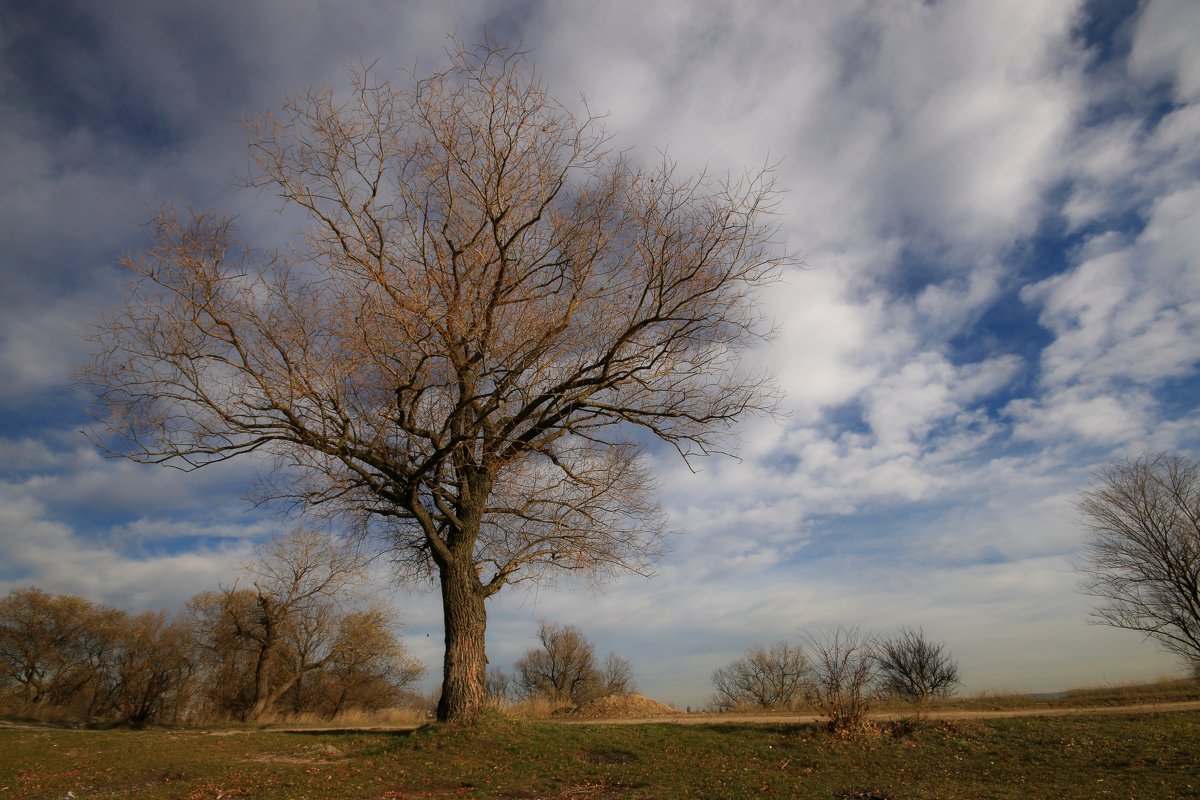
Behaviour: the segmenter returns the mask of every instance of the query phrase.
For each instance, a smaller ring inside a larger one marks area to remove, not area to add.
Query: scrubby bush
[[[819,709],[828,718],[830,730],[841,733],[853,733],[863,729],[871,698],[875,695],[877,678],[875,653],[877,645],[874,637],[853,627],[840,627],[823,633],[808,633],[804,636],[812,671],[812,692]]]
[[[810,679],[808,660],[800,647],[781,641],[768,648],[755,648],[748,651],[740,658],[713,673],[712,680],[715,692],[712,704],[719,711],[732,711],[746,708],[765,709],[791,709],[805,697]]]
[[[879,678],[879,689],[882,694],[898,697],[908,701],[923,710],[932,698],[949,696],[960,683],[958,665],[945,649],[944,644],[927,640],[922,629],[902,628],[898,635],[878,641],[875,650],[876,665]]]

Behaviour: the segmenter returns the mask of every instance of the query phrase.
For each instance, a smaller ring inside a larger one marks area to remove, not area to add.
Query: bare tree
[[[597,666],[593,645],[576,626],[540,622],[539,627],[539,646],[529,650],[514,664],[513,687],[518,695],[526,698],[541,697],[562,703],[582,704],[601,696],[630,693],[634,688],[632,668],[628,660],[612,652],[607,654],[602,667]]]
[[[0,600],[0,680],[17,688],[20,700],[16,704],[24,713],[43,707],[67,711],[86,719],[100,712],[108,694],[106,686],[118,654],[126,615],[118,610],[69,595],[53,595],[36,588],[14,590]]]
[[[140,724],[159,719],[174,719],[187,703],[191,680],[196,668],[193,652],[193,632],[185,620],[170,620],[163,612],[145,612],[127,619],[121,634],[121,645],[113,670],[110,706],[116,718],[128,722]]]
[[[647,434],[669,443],[685,458],[722,450],[726,431],[740,416],[774,403],[768,381],[740,369],[740,352],[766,332],[752,296],[786,261],[772,241],[773,176],[769,170],[726,181],[680,177],[669,160],[647,169],[607,150],[608,136],[596,117],[578,117],[550,96],[521,53],[487,44],[453,53],[451,68],[397,89],[366,69],[353,73],[354,94],[345,102],[322,88],[288,99],[282,119],[266,118],[252,129],[253,185],[306,212],[312,223],[294,254],[259,254],[238,243],[231,220],[214,214],[160,215],[151,247],[124,260],[136,276],[125,307],[100,328],[98,354],[80,379],[95,390],[110,452],[136,460],[195,468],[251,453],[271,456],[280,467],[270,494],[339,512],[382,537],[397,563],[440,583],[446,644],[439,719],[469,722],[484,705],[486,600],[507,584],[564,569],[595,575],[616,568],[646,572],[661,549],[662,520],[654,482],[641,456]]]
[[[424,665],[407,654],[392,629],[391,614],[384,608],[377,607],[349,612],[336,621],[336,636],[322,665],[323,711],[332,717],[348,707],[376,710],[394,705],[398,698],[422,677],[425,671]]]
[[[494,666],[489,668],[487,675],[487,694],[490,701],[500,707],[507,704],[513,692],[513,684],[511,676],[499,667]]]
[[[337,655],[333,633],[337,608],[347,591],[364,579],[364,561],[355,549],[315,530],[300,529],[273,538],[261,549],[258,559],[244,567],[244,576],[254,585],[252,589],[231,588],[197,598],[192,605],[211,652],[221,659],[227,669],[240,670],[235,661],[240,660],[253,671],[250,682],[240,681],[248,693],[239,700],[244,716],[254,720],[275,704],[309,672],[322,668]],[[232,687],[226,682],[223,692]]]
[[[813,676],[813,694],[823,714],[829,718],[830,729],[838,733],[854,732],[862,727],[875,686],[875,642],[873,637],[856,628],[839,627],[822,634],[806,634],[805,639]]]
[[[932,642],[926,638],[922,629],[902,628],[897,636],[878,640],[875,650],[880,692],[904,698],[923,709],[931,698],[949,696],[960,682],[958,665],[946,650],[943,643]]]
[[[1090,532],[1081,569],[1084,590],[1104,601],[1093,616],[1098,623],[1142,632],[1185,660],[1193,672],[1200,675],[1200,460],[1172,453],[1155,453],[1111,465],[1097,474],[1097,485],[1082,494],[1078,507]]]
[[[603,668],[599,670],[599,682],[600,690],[597,696],[622,695],[629,694],[635,691],[635,682],[633,676],[631,663],[626,659],[613,652],[609,652],[605,658]]]
[[[539,646],[528,650],[514,665],[514,678],[517,690],[523,698],[544,697],[560,703],[582,703],[595,697],[601,677],[596,669],[593,645],[576,626],[540,622],[538,636]]]
[[[226,590],[203,593],[189,603],[193,618],[172,620],[160,611],[135,615],[69,595],[51,595],[36,589],[17,590],[0,599],[0,707],[26,714],[68,716],[81,720],[104,719],[141,723],[157,720],[179,720],[190,715],[257,717],[270,707],[279,708],[286,693],[294,711],[318,711],[332,716],[345,708],[376,709],[393,705],[423,674],[424,666],[409,656],[396,636],[393,611],[380,607],[342,611],[324,600],[315,606],[320,614],[305,614],[306,606],[279,602],[262,603],[265,581],[256,590]],[[276,552],[287,541],[294,545],[286,552],[294,558],[296,536],[275,541],[266,552]],[[315,536],[303,531],[298,538],[311,546],[303,550],[312,556]]]
[[[727,666],[715,671],[712,677],[715,693],[713,703],[719,710],[734,710],[747,707],[766,709],[790,709],[805,696],[809,678],[808,661],[802,649],[783,641],[766,648],[754,648]]]
[[[172,715],[182,703],[192,671],[190,629],[181,622],[170,622],[163,613],[148,612],[132,617],[120,610],[70,595],[52,595],[35,588],[15,590],[0,600],[0,684],[17,690],[5,704],[24,713],[65,715],[80,719],[108,718],[139,723]]]

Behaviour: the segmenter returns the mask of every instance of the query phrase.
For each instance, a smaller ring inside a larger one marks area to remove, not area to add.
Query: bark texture
[[[486,684],[487,660],[485,647],[486,629],[486,615],[484,591],[471,563],[442,570],[441,585],[445,630],[445,647],[442,689],[437,710],[438,721],[466,724],[473,723],[487,700]]]

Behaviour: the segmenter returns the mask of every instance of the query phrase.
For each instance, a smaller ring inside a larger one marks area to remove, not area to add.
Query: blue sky
[[[230,579],[257,541],[284,524],[244,499],[257,466],[236,462],[191,473],[103,459],[84,437],[87,399],[68,389],[72,367],[87,360],[86,327],[119,301],[125,280],[115,258],[142,242],[140,227],[163,202],[237,212],[245,238],[262,245],[288,241],[296,226],[272,198],[235,188],[247,162],[243,118],[278,109],[283,94],[317,84],[344,85],[351,62],[378,59],[383,72],[442,67],[448,33],[472,42],[485,30],[523,43],[558,97],[605,112],[617,144],[648,160],[665,148],[683,167],[721,172],[780,162],[782,237],[805,262],[760,299],[779,327],[779,337],[750,356],[779,376],[786,417],[748,422],[740,431],[742,459],[706,460],[695,474],[665,453],[654,455],[671,526],[682,531],[653,579],[621,577],[599,591],[571,583],[503,591],[491,605],[491,661],[506,667],[532,642],[538,619],[578,624],[598,645],[629,657],[643,692],[681,706],[707,700],[710,673],[748,648],[839,623],[884,631],[918,624],[959,657],[967,690],[1045,689],[1171,674],[1178,665],[1136,634],[1091,626],[1072,570],[1084,536],[1071,503],[1098,465],[1152,448],[1200,452],[1200,5],[1193,2],[690,2],[196,2],[45,0],[0,10],[0,543],[0,591],[31,584],[125,607],[178,609],[188,596]],[[437,598],[424,587],[391,589],[381,574],[378,592],[402,611],[407,643],[437,674],[441,632]]]

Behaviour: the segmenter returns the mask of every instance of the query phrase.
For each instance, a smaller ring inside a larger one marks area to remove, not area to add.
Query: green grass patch
[[[432,726],[409,732],[175,731],[0,730],[0,798],[180,798],[214,800],[229,798],[372,798],[379,800],[443,797],[492,798],[828,798],[1163,798],[1200,796],[1195,744],[1200,738],[1200,714],[1184,713],[1003,719],[951,723],[927,722],[912,727],[890,723],[872,735],[842,740],[813,725],[601,725],[574,725],[494,719],[473,730]]]

